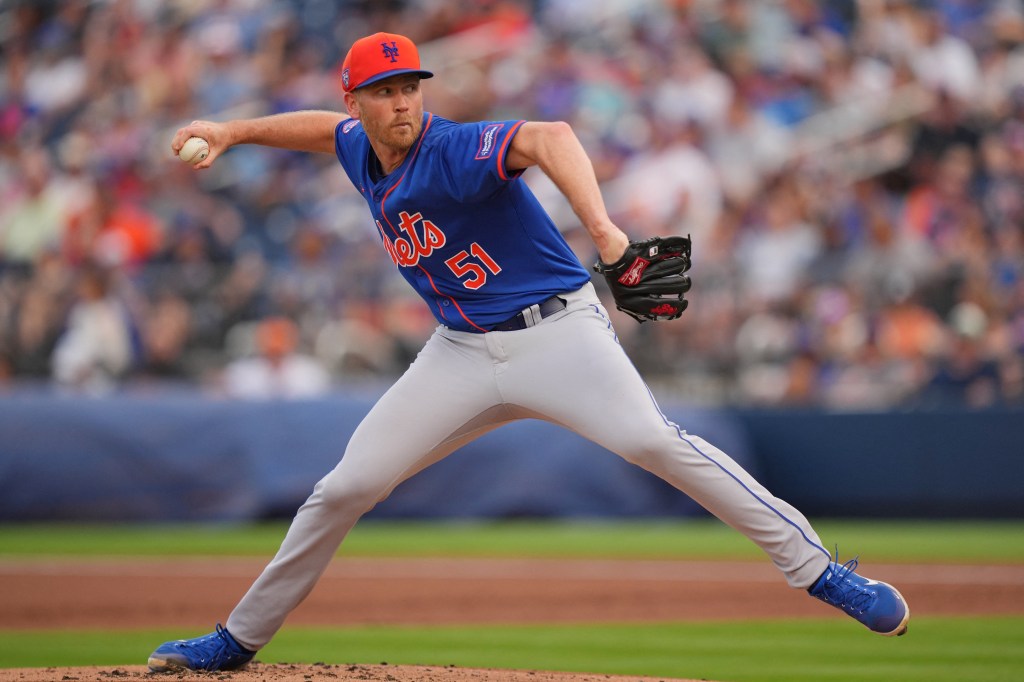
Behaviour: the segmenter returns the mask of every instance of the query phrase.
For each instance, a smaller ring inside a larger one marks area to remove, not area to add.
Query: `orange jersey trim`
[[[526,121],[520,120],[510,128],[503,141],[497,157],[497,168],[500,179],[507,181],[509,179],[505,170],[505,156],[509,145],[515,132]]]

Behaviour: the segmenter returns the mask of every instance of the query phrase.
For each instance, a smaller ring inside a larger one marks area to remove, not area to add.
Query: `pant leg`
[[[499,387],[508,402],[562,425],[603,446],[660,477],[691,497],[714,515],[761,546],[793,587],[808,587],[825,569],[830,558],[807,519],[791,505],[773,495],[725,453],[697,436],[689,434],[664,416],[650,392],[619,344],[605,312],[588,286],[571,297],[567,313],[526,330],[504,334],[499,338],[508,360],[508,370],[499,377]]]
[[[454,340],[438,332],[431,338],[407,372],[391,387],[357,427],[338,466],[317,483],[312,494],[299,509],[278,552],[227,619],[227,628],[246,648],[257,649],[267,644],[288,616],[310,592],[356,521],[405,479],[509,419],[494,388],[492,363],[485,352],[482,335],[467,335]]]

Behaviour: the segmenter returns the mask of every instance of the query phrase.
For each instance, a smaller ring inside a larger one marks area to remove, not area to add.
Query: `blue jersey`
[[[356,119],[343,120],[335,130],[336,154],[349,177],[367,201],[385,249],[404,277],[424,299],[439,322],[456,330],[481,332],[558,293],[577,290],[591,278],[518,173],[507,173],[504,166],[506,150],[523,121],[486,122],[459,124],[425,112],[420,136],[399,167],[382,179],[375,171],[377,161],[362,126]]]

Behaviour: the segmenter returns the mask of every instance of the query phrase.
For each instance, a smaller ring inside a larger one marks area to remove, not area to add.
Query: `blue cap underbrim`
[[[352,90],[358,89],[397,75],[412,73],[418,74],[422,78],[431,78],[435,75],[429,71],[417,69],[397,69],[386,71],[371,77],[361,83]]]

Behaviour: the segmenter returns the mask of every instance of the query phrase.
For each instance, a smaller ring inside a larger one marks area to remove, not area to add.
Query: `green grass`
[[[990,682],[1019,680],[1024,663],[1024,617],[916,618],[908,635],[901,638],[881,638],[866,632],[860,625],[837,619],[620,625],[602,624],[571,626],[373,627],[328,629],[285,628],[258,658],[266,662],[381,663],[571,671],[733,681],[784,682],[898,680],[928,682],[979,680]],[[0,667],[27,667],[82,665],[116,666],[141,664],[157,642],[197,633],[163,631],[131,631],[108,633],[88,632],[5,632],[0,641]]]
[[[473,556],[763,559],[761,551],[741,535],[713,519],[653,522],[545,522],[541,521],[444,523],[412,522],[387,523],[366,521],[356,526],[342,549],[349,556]],[[269,556],[275,552],[288,526],[282,522],[246,525],[125,525],[22,524],[0,525],[0,556],[71,555],[75,556],[254,555]],[[870,561],[1024,562],[1024,522],[872,522],[821,520],[814,523],[827,549],[838,543],[841,557],[857,554]]]
[[[595,673],[701,678],[723,681],[874,681],[1019,680],[1024,669],[1024,617],[915,617],[907,637],[889,639],[872,635],[837,613],[832,619],[693,623],[440,627],[285,628],[259,656],[266,662],[388,663],[576,671]],[[354,556],[493,556],[651,558],[744,558],[764,560],[760,550],[742,536],[713,519],[654,522],[588,522],[360,523],[346,542],[342,552]],[[250,525],[0,525],[0,557],[95,556],[273,555],[287,528],[285,522]],[[867,561],[1024,563],[1024,522],[867,522],[820,520],[814,524],[829,549],[837,542],[844,558],[858,553]],[[0,631],[0,668],[84,665],[140,665],[157,643],[202,632],[148,631]]]

